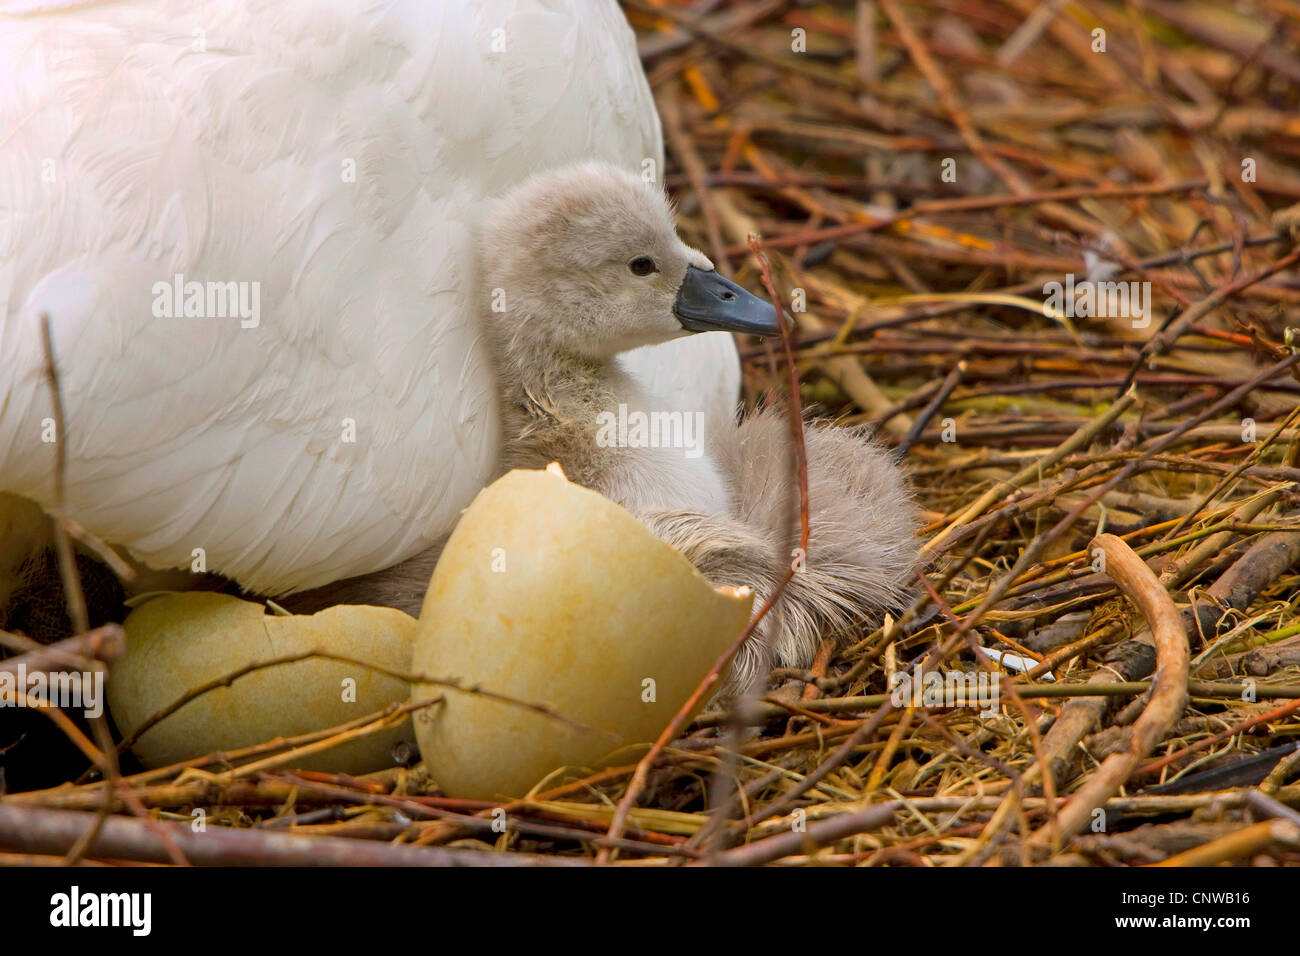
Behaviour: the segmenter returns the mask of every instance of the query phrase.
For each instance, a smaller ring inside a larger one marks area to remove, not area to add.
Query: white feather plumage
[[[663,168],[659,124],[628,26],[613,0],[517,0],[365,3],[132,0],[84,3],[0,2],[0,251],[0,489],[51,506],[53,449],[41,436],[52,407],[42,374],[39,315],[49,313],[67,413],[67,509],[87,528],[154,567],[185,567],[202,548],[208,568],[264,593],[283,593],[379,569],[423,550],[445,533],[497,467],[499,428],[491,366],[476,322],[472,229],[486,200],[537,170],[595,157],[637,170],[646,158]],[[677,403],[728,416],[738,394],[738,360],[728,335],[695,336],[626,357],[640,380]],[[244,329],[238,317],[155,318],[154,285],[178,274],[195,281],[260,283],[261,324]],[[357,441],[342,441],[350,419]]]

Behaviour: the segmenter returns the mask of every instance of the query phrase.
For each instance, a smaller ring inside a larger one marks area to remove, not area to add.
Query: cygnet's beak
[[[771,304],[761,300],[715,271],[688,266],[674,304],[674,312],[683,328],[693,332],[721,330],[760,335],[773,335],[779,332],[775,310]]]

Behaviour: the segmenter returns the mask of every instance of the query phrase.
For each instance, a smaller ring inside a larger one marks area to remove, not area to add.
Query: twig
[[[841,814],[831,819],[816,822],[808,826],[806,832],[792,831],[757,841],[746,846],[720,852],[699,865],[732,866],[752,866],[765,864],[795,853],[811,853],[818,847],[861,833],[887,826],[893,821],[900,806],[896,801],[870,806],[854,812]]]
[[[83,669],[94,662],[111,663],[119,658],[126,650],[125,633],[118,624],[108,624],[101,627],[31,651],[27,653],[0,660],[0,671],[16,673],[21,665],[28,673],[72,667]]]
[[[98,821],[96,814],[0,804],[0,847],[27,853],[63,853],[79,842],[86,844],[85,855],[97,858],[163,863],[171,859],[166,846],[171,842],[196,866],[494,866],[499,867],[584,865],[579,859],[517,853],[505,854],[462,849],[418,847],[370,843],[333,837],[302,837],[284,833],[212,826],[196,834],[189,825],[113,817]]]
[[[1189,647],[1181,616],[1168,593],[1143,561],[1120,538],[1103,533],[1093,540],[1093,546],[1101,550],[1105,558],[1105,572],[1139,609],[1151,628],[1157,656],[1157,669],[1148,704],[1133,726],[1130,744],[1126,750],[1111,755],[1069,799],[1058,815],[1058,833],[1054,834],[1045,826],[1029,837],[1030,846],[1047,846],[1080,833],[1088,823],[1093,810],[1117,793],[1139,762],[1171,728],[1186,706]]]

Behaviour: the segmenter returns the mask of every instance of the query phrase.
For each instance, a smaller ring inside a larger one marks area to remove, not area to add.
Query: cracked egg
[[[479,800],[521,796],[544,781],[559,783],[561,767],[578,773],[604,763],[634,761],[664,728],[748,621],[754,600],[749,589],[715,588],[686,560],[618,504],[568,480],[555,464],[545,471],[514,470],[478,494],[454,530],[434,572],[422,609],[411,670],[546,708],[570,722],[498,698],[417,684],[412,699],[445,698],[416,714],[416,734],[427,769],[448,795]]]

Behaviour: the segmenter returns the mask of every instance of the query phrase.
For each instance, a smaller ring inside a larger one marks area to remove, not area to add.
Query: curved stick
[[[1171,728],[1186,707],[1189,658],[1189,647],[1181,616],[1171,597],[1142,559],[1121,539],[1109,534],[1102,534],[1093,539],[1092,547],[1101,549],[1105,559],[1105,572],[1135,605],[1148,622],[1156,651],[1157,663],[1149,703],[1133,725],[1129,748],[1108,757],[1086,782],[1072,796],[1058,816],[1059,839],[1065,840],[1085,829],[1093,811],[1117,793],[1130,774]],[[1029,837],[1030,846],[1049,846],[1052,836],[1044,826]]]

